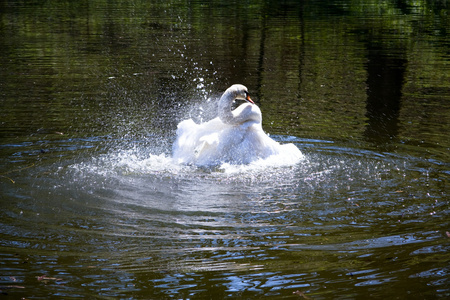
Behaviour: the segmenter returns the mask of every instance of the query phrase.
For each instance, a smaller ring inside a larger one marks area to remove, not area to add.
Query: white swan
[[[218,117],[202,124],[197,124],[191,119],[182,121],[178,125],[177,136],[173,146],[173,157],[178,163],[205,166],[220,165],[224,163],[237,164],[247,164],[260,159],[265,159],[274,155],[280,155],[294,163],[300,160],[303,156],[299,149],[293,144],[286,144],[282,145],[270,138],[262,129],[262,115],[260,109],[250,98],[246,87],[236,83],[226,90],[220,99],[218,105]],[[232,103],[236,100],[244,100],[248,102],[241,105],[232,111]]]

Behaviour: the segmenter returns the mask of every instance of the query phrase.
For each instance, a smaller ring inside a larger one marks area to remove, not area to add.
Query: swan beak
[[[255,104],[253,100],[252,100],[248,94],[246,96],[246,101],[251,102],[249,103]]]

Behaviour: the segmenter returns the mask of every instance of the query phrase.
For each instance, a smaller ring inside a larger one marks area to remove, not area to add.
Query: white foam
[[[296,165],[305,160],[305,156],[299,152],[297,147],[293,144],[285,144],[280,146],[283,151],[280,153],[272,155],[264,159],[261,158],[252,162],[248,164],[233,164],[225,163],[220,166],[220,169],[229,174],[238,173],[253,172],[257,171],[263,172],[270,168],[280,168],[292,166]]]
[[[169,155],[165,154],[149,154],[147,149],[141,149],[137,148],[130,150],[124,150],[112,151],[106,154],[102,154],[96,157],[92,157],[89,161],[80,162],[70,167],[78,172],[95,174],[107,177],[113,175],[117,175],[121,176],[126,175],[138,174],[185,175],[203,173],[234,175],[238,174],[266,172],[269,169],[283,168],[295,165],[305,160],[303,155],[299,156],[298,148],[292,144],[281,145],[283,151],[279,154],[272,155],[264,159],[258,159],[246,164],[241,164],[223,163],[219,165],[208,167],[200,167],[193,165],[188,165],[179,163]]]

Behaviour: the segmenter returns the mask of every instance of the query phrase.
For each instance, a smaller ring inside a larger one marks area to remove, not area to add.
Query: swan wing
[[[172,148],[173,158],[180,163],[196,164],[198,160],[209,156],[216,151],[215,150],[220,139],[220,133],[223,131],[224,124],[217,118],[208,122],[200,124],[196,124],[192,119],[182,121],[178,124],[177,137]]]

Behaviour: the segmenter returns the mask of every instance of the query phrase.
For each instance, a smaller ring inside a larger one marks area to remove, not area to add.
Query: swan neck
[[[222,95],[222,96],[219,101],[218,108],[218,115],[221,121],[226,124],[236,124],[238,123],[235,117],[233,116],[231,108],[232,104],[235,99],[235,96],[231,93],[227,92]]]

